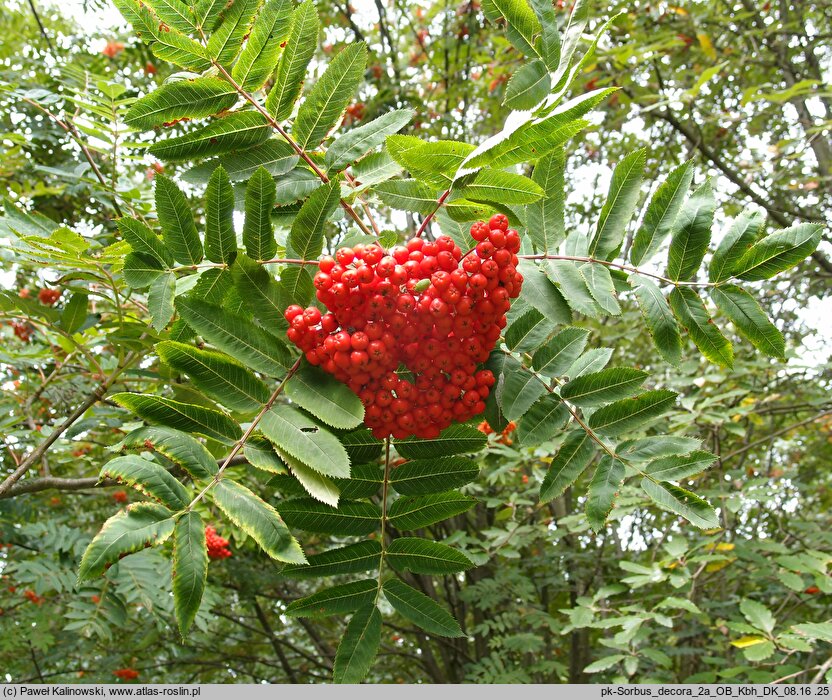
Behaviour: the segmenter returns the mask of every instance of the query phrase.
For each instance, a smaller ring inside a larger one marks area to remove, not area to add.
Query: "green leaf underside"
[[[299,411],[288,406],[274,406],[263,415],[259,427],[267,438],[294,457],[320,473],[332,477],[350,477],[350,462],[347,452],[335,436],[314,422]]]
[[[110,397],[113,401],[136,414],[144,420],[187,432],[200,434],[227,444],[233,444],[241,435],[240,427],[227,415],[215,410],[148,394],[118,393]]]
[[[135,488],[145,495],[158,501],[163,505],[174,510],[184,509],[190,500],[188,492],[183,485],[159,464],[134,455],[128,455],[113,459],[103,466],[100,475],[100,479],[113,479],[131,486]]]
[[[237,482],[224,478],[219,481],[210,492],[213,501],[235,525],[248,534],[269,556],[278,561],[289,563],[305,563],[306,559],[300,546],[290,532],[276,510],[251,491]]]
[[[694,494],[678,486],[665,481],[657,483],[650,479],[644,478],[641,483],[642,488],[652,500],[660,506],[681,516],[697,527],[706,529],[719,527],[719,521],[714,510],[707,502]]]
[[[107,520],[85,551],[79,567],[78,581],[81,582],[102,574],[108,566],[116,562],[123,555],[135,552],[155,544],[160,544],[169,538],[174,529],[173,513],[163,506],[151,503],[136,503],[129,506]]]

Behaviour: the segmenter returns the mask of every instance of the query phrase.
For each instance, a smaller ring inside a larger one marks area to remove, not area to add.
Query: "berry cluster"
[[[128,496],[127,492],[123,490],[119,490],[112,493],[112,497],[115,502],[120,503],[124,503],[128,502]]]
[[[38,298],[41,303],[48,306],[53,306],[60,298],[62,293],[59,289],[41,288],[38,294]]]
[[[136,669],[126,668],[114,671],[114,675],[125,681],[134,680],[139,677],[139,673]]]
[[[499,443],[509,446],[513,444],[513,440],[510,436],[516,429],[516,424],[514,421],[510,421],[495,440]],[[498,435],[497,431],[494,430],[487,421],[482,421],[477,427],[480,432],[482,432],[488,436],[493,435]]]
[[[44,601],[43,597],[39,596],[33,591],[31,589],[27,589],[23,594],[26,599],[35,604],[40,605]]]
[[[463,422],[484,411],[486,399],[495,380],[491,372],[478,367],[487,360],[504,327],[511,299],[519,295],[523,279],[516,268],[520,239],[517,231],[508,229],[508,219],[500,213],[487,222],[476,222],[470,229],[477,246],[465,255],[449,236],[441,236],[434,242],[414,238],[386,253],[376,244],[337,249],[334,257],[322,257],[314,281],[318,299],[329,311],[323,315],[317,307],[290,306],[284,314],[290,326],[286,336],[304,352],[307,360],[348,385],[358,395],[365,407],[365,422],[377,438],[435,437],[455,420]]]
[[[33,327],[29,324],[23,321],[12,321],[11,324],[15,336],[24,343],[30,341],[34,331]]]
[[[207,552],[210,559],[224,559],[232,556],[232,552],[228,549],[229,541],[219,536],[214,527],[209,525],[205,527],[206,544]]]

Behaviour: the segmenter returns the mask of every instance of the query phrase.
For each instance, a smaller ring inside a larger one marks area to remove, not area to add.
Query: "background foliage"
[[[340,574],[329,583],[284,563],[299,552],[288,538],[265,533],[249,510],[242,521],[227,492],[193,511],[230,540],[233,558],[209,562],[200,612],[170,593],[172,543],[189,543],[203,530],[189,515],[163,545],[128,556],[102,574],[106,558],[81,562],[101,524],[129,502],[145,500],[138,490],[115,483],[120,467],[173,508],[230,456],[225,473],[280,510],[308,557],[370,532],[354,522],[313,531],[287,498],[365,498],[377,488],[379,468],[356,479],[356,464],[378,462],[378,446],[355,458],[348,483],[335,459],[322,480],[294,436],[282,443],[279,427],[312,420],[279,400],[285,420],[235,454],[229,446],[294,364],[280,340],[284,305],[312,295],[300,266],[263,267],[238,256],[226,277],[237,243],[228,244],[231,221],[250,260],[317,258],[309,217],[329,218],[319,244],[331,249],[359,233],[347,213],[338,214],[338,186],[365,223],[370,210],[386,243],[413,234],[469,150],[457,145],[450,168],[435,151],[409,161],[407,136],[478,144],[501,130],[511,108],[530,108],[555,84],[540,63],[557,65],[552,40],[532,42],[541,56],[529,57],[522,19],[530,14],[525,3],[272,3],[267,17],[275,24],[250,31],[243,57],[234,57],[257,3],[239,3],[207,44],[230,77],[216,70],[197,89],[173,75],[211,68],[191,44],[168,45],[177,31],[189,32],[175,4],[150,3],[172,33],[148,23],[140,40],[128,30],[96,34],[50,7],[4,4],[1,177],[9,191],[3,206],[3,479],[29,458],[32,466],[0,499],[0,658],[10,680],[113,681],[113,672],[133,668],[141,681],[320,682],[344,673],[336,653],[346,616],[297,616],[298,602],[331,584],[349,585],[357,574]],[[375,682],[822,681],[831,668],[829,470],[832,431],[827,344],[814,335],[832,274],[828,242],[777,280],[743,283],[776,324],[786,343],[761,322],[729,325],[729,302],[712,296],[733,352],[705,317],[699,337],[676,341],[672,322],[661,328],[643,297],[652,291],[646,282],[629,292],[624,278],[594,273],[594,264],[573,284],[567,269],[550,275],[574,310],[587,361],[648,371],[650,390],[673,390],[680,398],[644,432],[639,426],[619,437],[616,453],[629,456],[713,452],[678,473],[686,486],[718,508],[718,523],[705,507],[697,511],[706,530],[656,506],[630,471],[605,527],[586,493],[604,460],[559,490],[551,483],[566,434],[542,390],[509,383],[485,416],[497,430],[473,457],[480,476],[463,489],[473,507],[420,528],[424,537],[450,546],[477,567],[410,573],[400,565],[401,579],[450,612],[466,636],[424,628],[394,605],[395,589],[378,613],[356,613],[351,626],[379,627],[379,656],[367,679]],[[620,85],[620,91],[600,93],[583,131],[535,168],[524,157],[517,180],[532,196],[523,201],[493,200],[468,187],[470,206],[457,200],[462,223],[493,211],[498,203],[528,228],[526,254],[550,253],[568,232],[585,253],[683,282],[697,275],[715,217],[713,250],[735,219],[735,229],[756,233],[765,213],[766,233],[798,223],[829,221],[831,155],[828,74],[829,7],[824,3],[632,3],[595,8],[585,31],[572,33],[583,56],[596,31],[623,9],[578,68],[565,99]],[[351,168],[366,208],[348,181],[327,188],[252,110],[199,123],[238,122],[231,137],[212,130],[204,139],[181,117],[206,118],[239,104],[227,77],[244,90],[284,85],[262,102],[313,153],[329,131],[315,122],[321,114],[335,122],[347,107],[338,138],[312,164],[333,174],[365,152],[349,152],[349,134],[392,110],[413,110],[412,120],[389,117],[387,149]],[[661,180],[692,178],[689,226],[676,228],[665,273],[666,245],[652,265],[639,262],[647,238],[606,196],[617,185],[642,213]],[[532,269],[505,336],[513,363],[529,356],[566,324],[551,325],[552,283]],[[174,426],[209,438],[206,449],[141,426],[164,406],[146,394],[208,410]],[[320,377],[286,389],[288,398],[342,435],[356,419],[321,407]],[[564,2],[530,4],[565,36],[571,9]],[[114,447],[123,441],[157,448],[140,463],[113,463]],[[220,303],[236,333],[209,334]],[[462,237],[449,207],[436,215],[439,230]],[[242,364],[197,349],[194,331]],[[292,62],[280,53],[278,38],[309,51]],[[439,455],[437,446],[400,449],[403,458]],[[472,426],[460,451],[473,452],[483,438]],[[597,232],[618,229],[623,256]],[[326,66],[338,66],[338,88],[320,77]],[[217,141],[231,138],[235,153],[218,155]],[[39,289],[59,289],[60,301],[38,299]],[[645,185],[626,173],[643,162]],[[197,581],[204,556],[187,560]],[[254,162],[236,152],[257,143]],[[666,434],[664,443],[626,440]],[[517,418],[518,430],[502,432],[507,418]]]

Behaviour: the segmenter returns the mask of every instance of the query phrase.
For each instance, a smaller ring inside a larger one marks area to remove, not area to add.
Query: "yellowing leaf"
[[[745,636],[731,642],[732,645],[742,649],[764,643],[768,641],[766,638],[759,636]]]
[[[736,560],[734,559],[727,559],[725,560],[711,563],[706,566],[705,571],[709,573],[716,572],[728,566]]]
[[[716,60],[717,54],[716,50],[709,36],[704,33],[698,33],[696,35],[702,49],[706,56],[712,60]]]

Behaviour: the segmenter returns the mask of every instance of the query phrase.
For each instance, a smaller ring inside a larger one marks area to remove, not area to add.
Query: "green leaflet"
[[[566,237],[564,217],[565,193],[565,152],[563,148],[557,148],[551,154],[540,159],[535,166],[532,179],[544,189],[544,198],[535,203],[527,205],[526,209],[528,234],[538,250],[544,253],[555,253],[560,244]]]
[[[380,612],[374,603],[369,603],[356,611],[347,626],[336,653],[333,670],[333,679],[335,683],[360,683],[368,673],[380,645],[382,621]]]
[[[772,233],[756,242],[739,260],[731,273],[735,277],[748,281],[758,281],[771,278],[776,274],[792,267],[814,252],[820,241],[823,229],[822,225],[808,223],[797,225]]]
[[[287,243],[287,251],[303,260],[313,260],[319,257],[323,249],[324,229],[327,220],[337,208],[340,201],[340,181],[335,180],[316,189],[302,205],[292,224]]]
[[[602,314],[602,310],[593,297],[586,280],[577,263],[569,260],[549,260],[547,265],[543,268],[547,275],[558,287],[560,292],[570,307],[576,312],[598,319]]]
[[[569,327],[561,331],[535,352],[531,362],[535,370],[547,376],[562,376],[584,351],[590,331],[580,328]]]
[[[75,292],[70,297],[61,314],[60,327],[68,333],[72,334],[79,330],[83,325],[87,318],[88,302],[88,294],[84,292]]]
[[[474,567],[473,562],[461,552],[447,545],[418,537],[400,537],[393,540],[388,547],[385,556],[386,561],[396,570],[404,572],[408,571],[419,574],[444,575],[464,571]]]
[[[441,492],[460,487],[476,479],[480,472],[479,465],[469,458],[453,457],[413,460],[404,463],[393,470],[390,476],[390,485],[399,493],[405,495],[421,495]]]
[[[125,436],[122,441],[110,449],[122,450],[126,448],[152,449],[178,465],[194,479],[210,479],[217,471],[217,465],[214,458],[204,445],[187,433],[177,430],[161,426],[145,426],[132,431]]]
[[[174,260],[171,253],[162,241],[152,230],[136,219],[125,217],[118,220],[118,228],[124,240],[128,242],[134,252],[152,257],[160,266],[165,268],[173,266]]]
[[[634,238],[630,259],[635,266],[644,261],[649,261],[657,252],[669,234],[692,182],[693,173],[692,162],[688,161],[673,170],[659,187],[651,199],[644,216],[642,224]]]
[[[305,364],[292,378],[286,386],[286,394],[293,402],[314,415],[328,425],[340,429],[355,428],[363,422],[364,408],[359,399],[348,387],[322,370]]]
[[[237,314],[233,314],[220,307],[198,299],[180,297],[176,301],[176,308],[185,321],[210,343],[251,369],[273,377],[282,376],[292,363],[292,358],[282,342]]]
[[[375,531],[380,526],[381,511],[375,504],[359,501],[341,500],[337,509],[310,498],[296,498],[281,503],[281,513],[285,521],[292,527],[313,532],[328,534],[363,536]]]
[[[174,532],[173,561],[173,578],[172,582],[174,602],[174,609],[180,634],[183,638],[191,626],[200,607],[207,577],[208,561],[204,523],[198,513],[190,511],[183,514],[177,521]]]
[[[323,503],[337,508],[340,497],[340,491],[333,479],[317,472],[313,469],[284,451],[274,448],[282,462],[286,464],[297,481],[309,496]]]
[[[624,157],[618,164],[613,173],[607,198],[602,208],[589,248],[589,256],[605,260],[612,260],[620,249],[626,227],[632,217],[638,198],[643,175],[646,153],[643,148]]]
[[[426,595],[412,588],[398,579],[389,579],[384,584],[382,589],[386,598],[393,608],[420,628],[430,633],[447,637],[462,637],[463,633],[458,623],[447,611]]]
[[[261,0],[235,0],[233,4],[226,7],[221,24],[211,35],[206,46],[206,52],[209,57],[224,66],[229,66],[239,52],[244,39],[250,32],[253,21],[260,7]]]
[[[271,213],[274,206],[276,189],[274,181],[270,173],[265,168],[260,167],[249,180],[246,188],[245,203],[245,219],[242,237],[247,256],[254,260],[267,260],[273,258],[277,249],[274,233],[271,221]]]
[[[541,486],[540,493],[540,503],[546,503],[563,494],[566,489],[575,481],[586,468],[595,454],[595,444],[586,432],[582,429],[571,432],[550,464]]]
[[[127,484],[170,509],[177,510],[185,508],[190,500],[190,495],[183,485],[158,463],[133,455],[127,455],[113,459],[103,466],[100,475],[100,479],[113,479],[121,483]]]
[[[542,27],[540,36],[536,45],[537,52],[549,70],[556,70],[560,62],[561,49],[558,22],[554,8],[549,0],[531,0],[531,5]]]
[[[552,333],[557,325],[555,321],[545,316],[535,308],[529,308],[509,325],[505,333],[505,340],[509,349],[519,352],[531,352],[542,344]]]
[[[666,482],[656,482],[650,479],[644,478],[641,483],[642,488],[655,503],[664,508],[680,515],[697,527],[707,529],[719,527],[719,521],[713,508],[704,500],[692,493],[676,485]]]
[[[712,256],[709,266],[709,281],[714,282],[721,282],[730,278],[738,262],[748,250],[761,233],[765,223],[765,214],[759,210],[751,212],[745,211],[734,220]]]
[[[502,18],[506,23],[506,35],[510,42],[519,50],[528,56],[533,57],[538,56],[535,48],[536,36],[541,32],[541,26],[535,14],[524,0],[486,0],[483,4],[483,10],[489,21],[493,23]]]
[[[214,120],[208,125],[181,136],[157,141],[147,150],[153,155],[161,159],[174,162],[190,160],[239,150],[254,146],[267,140],[271,134],[272,129],[263,116],[255,111],[238,111]]]
[[[640,426],[656,417],[661,415],[676,402],[677,393],[667,390],[655,390],[646,392],[638,396],[617,401],[596,410],[588,420],[589,427],[605,435],[616,436]]]
[[[710,180],[706,180],[683,205],[672,227],[670,248],[668,254],[667,276],[674,281],[691,279],[697,272],[707,251],[711,236],[711,230],[716,204]]]
[[[497,399],[507,420],[511,421],[520,419],[537,400],[548,390],[536,375],[528,371],[520,370],[504,375],[501,390]]]
[[[380,183],[372,191],[381,199],[383,203],[393,208],[405,211],[411,211],[425,215],[430,214],[435,209],[438,196],[434,189],[412,179],[404,179]]]
[[[118,393],[110,397],[113,401],[134,413],[148,422],[161,424],[184,432],[200,434],[226,444],[233,444],[241,435],[240,427],[227,415],[219,411],[158,396],[146,394]]]
[[[701,450],[694,450],[688,454],[670,455],[658,458],[648,463],[644,471],[657,481],[678,481],[702,472],[714,463],[717,459],[714,454]]]
[[[647,372],[630,368],[611,367],[596,372],[584,374],[571,380],[561,388],[560,394],[563,399],[580,406],[588,406],[606,403],[630,396],[637,392],[648,376]]]
[[[381,556],[381,544],[376,540],[366,540],[309,556],[307,565],[288,565],[282,570],[282,575],[294,578],[316,578],[320,576],[329,576],[356,573],[376,569],[379,564]]]
[[[394,135],[387,139],[387,150],[393,159],[409,171],[414,178],[436,188],[448,189],[453,180],[454,175],[464,160],[474,149],[470,144],[452,140],[424,141],[414,136],[406,135]]]
[[[682,344],[680,330],[667,301],[658,286],[648,279],[642,276],[634,274],[629,278],[646,325],[653,339],[654,344],[664,359],[672,365],[677,366],[681,360]]]
[[[226,170],[220,165],[214,171],[209,180],[205,196],[205,254],[209,261],[220,263],[231,263],[237,251],[237,244],[233,218],[235,201],[233,188]]]
[[[348,613],[372,603],[376,596],[378,588],[378,581],[367,579],[328,588],[301,599],[293,601],[286,607],[285,614],[289,617],[318,617]]]
[[[763,310],[754,298],[746,291],[735,285],[724,285],[720,287],[714,287],[709,290],[711,298],[719,309],[732,321],[738,332],[750,342],[759,350],[770,356],[784,360],[785,342],[781,333],[768,318]]]
[[[335,172],[342,170],[371,150],[382,145],[387,137],[394,134],[410,122],[414,114],[413,109],[399,109],[385,113],[368,123],[353,129],[338,137],[327,150],[325,161],[328,171]],[[365,178],[359,178],[363,182]]]
[[[699,295],[691,287],[675,287],[670,294],[668,300],[673,311],[679,321],[686,329],[692,340],[707,359],[724,367],[731,368],[733,364],[733,350],[731,344],[720,332],[711,319]]]
[[[459,189],[453,199],[464,198],[472,201],[487,202],[497,202],[504,205],[516,204],[520,205],[532,203],[542,198],[545,192],[534,180],[518,174],[487,168],[482,170],[468,183]]]
[[[286,39],[290,26],[292,6],[291,0],[268,0],[254,23],[244,48],[232,71],[232,79],[249,93],[262,87],[272,72],[281,50],[281,43]]]
[[[570,417],[569,411],[562,403],[559,397],[553,394],[547,393],[537,400],[524,415],[518,424],[517,437],[520,443],[525,446],[530,446],[542,443],[552,438],[566,424]]]
[[[174,122],[183,118],[198,119],[217,114],[232,107],[237,102],[238,94],[235,88],[225,81],[214,77],[202,77],[189,80],[180,80],[162,85],[152,92],[133,103],[124,118],[127,124],[137,129],[148,130],[168,122]]]
[[[289,563],[305,563],[306,559],[300,546],[290,532],[276,510],[244,486],[227,478],[222,478],[209,492],[214,502],[234,524],[248,534],[269,556],[278,561]]]
[[[448,491],[443,493],[420,496],[403,496],[395,501],[388,509],[388,518],[390,523],[399,530],[413,530],[428,526],[467,511],[476,503],[475,499],[455,491]]]
[[[524,65],[513,74],[506,87],[504,104],[512,109],[520,110],[531,109],[547,96],[551,87],[549,70],[542,60],[534,60]]]
[[[597,532],[605,526],[606,520],[613,507],[615,499],[625,475],[625,466],[619,459],[605,455],[600,461],[588,488],[586,507],[587,518],[592,528]]]
[[[288,303],[282,290],[274,281],[266,269],[246,256],[239,253],[231,269],[235,286],[243,302],[266,328],[274,329],[274,333],[282,334],[282,330],[286,328],[286,324],[283,313]]]
[[[273,86],[266,100],[266,109],[278,121],[283,121],[290,115],[302,88],[305,73],[316,47],[319,28],[319,20],[313,1],[306,0],[293,11],[291,19],[291,29],[285,46],[278,62]]]
[[[442,432],[438,438],[416,440],[412,437],[405,440],[395,440],[393,444],[400,456],[410,459],[428,459],[465,453],[471,453],[481,451],[486,445],[486,439],[485,435],[472,426],[457,424],[453,424]]]
[[[315,149],[335,125],[339,117],[353,97],[355,92],[363,77],[367,59],[367,49],[364,43],[351,43],[335,57],[321,76],[315,83],[300,107],[293,125],[293,136],[302,149]]]
[[[169,250],[175,260],[185,265],[195,265],[203,260],[203,250],[190,205],[184,194],[174,183],[171,179],[160,174],[155,180],[155,201],[165,247]]]
[[[151,326],[158,331],[162,330],[169,324],[174,312],[174,302],[176,279],[174,272],[167,272],[155,279],[150,285],[147,300],[148,309],[151,316]]]
[[[325,476],[348,478],[350,473],[350,461],[345,449],[334,435],[316,424],[299,411],[288,406],[278,405],[266,412],[260,422],[260,429],[267,438],[294,457]]]
[[[151,503],[134,503],[107,520],[85,551],[79,567],[78,578],[79,583],[102,574],[108,566],[116,562],[120,557],[163,542],[169,538],[174,528],[173,513],[163,506]]]
[[[201,162],[183,174],[183,179],[189,183],[200,184],[206,183],[219,165],[224,168],[230,181],[234,183],[246,181],[262,166],[273,176],[285,175],[294,169],[300,158],[286,141],[270,138],[263,143],[250,148],[221,155],[214,159]],[[320,182],[311,171],[304,171],[314,176],[316,181]]]
[[[524,281],[521,292],[521,299],[549,319],[558,324],[569,324],[572,319],[570,308],[555,284],[548,278],[540,268],[532,262],[527,260],[521,260],[518,269],[524,277]]]
[[[164,341],[156,345],[157,353],[162,360],[176,371],[187,374],[196,387],[228,408],[237,411],[252,413],[257,412],[268,400],[270,392],[264,383],[258,379],[245,367],[224,354],[211,350],[201,349],[185,344],[172,341]]]

